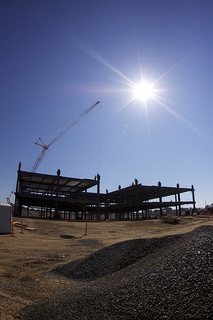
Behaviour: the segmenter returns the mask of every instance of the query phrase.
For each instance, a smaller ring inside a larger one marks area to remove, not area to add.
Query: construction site
[[[161,218],[163,214],[163,208],[170,207],[174,207],[176,211],[176,215],[181,216],[181,207],[185,205],[192,207],[195,213],[195,204],[194,187],[188,188],[180,188],[178,183],[176,187],[165,187],[159,182],[157,186],[145,186],[138,183],[137,179],[128,187],[122,188],[119,186],[117,191],[102,193],[100,191],[100,174],[96,175],[95,179],[82,179],[60,176],[60,170],[57,171],[57,175],[40,174],[21,170],[21,164],[19,164],[15,197],[15,207],[14,216],[20,217],[27,216],[35,216],[35,210],[37,213],[36,217],[41,218],[52,218],[57,219],[80,220],[136,220],[147,219],[149,210],[154,209],[159,209]],[[186,192],[191,194],[191,201],[181,201],[181,194]],[[163,201],[167,197],[173,197],[174,201]],[[96,192],[88,192],[91,187],[96,187]],[[23,206],[25,209],[23,214]]]
[[[31,171],[23,171],[19,162],[17,176],[14,206],[2,205],[1,211],[0,236],[1,249],[0,256],[0,318],[4,320],[24,319],[35,320],[69,319],[78,320],[122,319],[126,320],[137,319],[211,319],[213,315],[212,304],[213,263],[211,254],[213,246],[212,237],[213,224],[212,215],[198,215],[196,211],[195,191],[193,185],[189,188],[181,188],[177,182],[175,187],[163,186],[160,181],[154,186],[143,185],[136,179],[127,187],[118,186],[117,190],[101,193],[101,175],[97,173],[94,179],[62,176],[59,168],[55,175],[36,172],[47,150],[55,142],[84,116],[97,105],[99,101],[85,111],[66,128],[59,133],[49,144],[45,144],[41,138],[35,143],[43,149],[35,161]],[[167,208],[173,208],[173,217],[165,217]],[[191,208],[188,215],[183,214],[183,207]],[[154,216],[150,213],[156,210],[158,214]]]
[[[0,316],[2,320],[25,319],[122,319],[147,319],[151,318],[158,319],[162,316],[167,315],[169,319],[184,319],[185,314],[196,314],[205,319],[211,319],[212,313],[212,256],[212,238],[213,216],[208,220],[206,215],[182,216],[178,224],[170,224],[162,223],[161,219],[133,221],[72,221],[36,219],[13,217],[14,234],[0,234],[1,247],[0,256]]]
[[[177,216],[181,216],[181,209],[184,205],[192,207],[192,215],[195,211],[195,194],[193,185],[189,188],[181,188],[178,183],[175,187],[162,186],[160,181],[156,186],[148,186],[138,183],[137,179],[129,186],[123,188],[119,185],[117,190],[104,193],[100,192],[100,175],[97,173],[94,179],[70,177],[62,176],[59,168],[56,175],[41,174],[36,172],[44,157],[47,150],[85,116],[97,106],[101,101],[97,101],[94,105],[84,111],[70,124],[51,140],[49,144],[45,144],[41,138],[34,144],[42,148],[32,167],[31,171],[22,171],[20,162],[18,168],[15,195],[15,199],[14,216],[22,217],[52,218],[57,219],[80,220],[135,220],[146,219],[149,215],[149,210],[159,209],[159,217],[163,217],[163,208],[174,207]],[[181,199],[183,193],[191,193],[191,201]],[[168,201],[168,197],[174,199]],[[96,188],[95,192],[90,190]]]

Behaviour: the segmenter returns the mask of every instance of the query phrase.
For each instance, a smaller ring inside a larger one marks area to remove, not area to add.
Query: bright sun
[[[146,103],[146,101],[154,97],[154,94],[155,92],[153,83],[145,82],[147,81],[142,81],[142,82],[136,85],[135,84],[134,91],[134,98],[137,99],[141,100],[141,101]]]

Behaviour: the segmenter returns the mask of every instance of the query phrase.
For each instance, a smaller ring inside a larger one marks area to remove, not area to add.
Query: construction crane
[[[49,144],[45,144],[42,140],[43,139],[39,138],[40,143],[36,142],[34,143],[37,145],[43,148],[39,155],[35,161],[31,170],[31,172],[36,172],[40,164],[44,157],[47,150],[60,138],[68,131],[78,122],[87,114],[97,105],[101,102],[99,101],[96,102],[96,103],[89,108],[87,109],[79,116],[69,125],[56,136]]]

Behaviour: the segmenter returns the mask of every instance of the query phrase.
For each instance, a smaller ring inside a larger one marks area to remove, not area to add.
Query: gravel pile
[[[74,278],[79,280],[68,289],[58,292],[49,298],[25,310],[20,319],[72,319],[77,320],[124,319],[128,320],[139,319],[213,319],[213,226],[203,226],[187,234],[160,238],[133,240],[122,242],[103,249],[83,259],[63,266],[54,270],[57,274]]]
[[[161,238],[141,239],[130,240],[118,243],[104,248],[96,252],[91,254],[85,258],[80,259],[66,264],[58,267],[52,270],[52,272],[74,279],[90,281],[104,276],[112,274],[131,265],[147,256],[149,254],[155,252],[161,248],[169,245],[181,237],[179,234],[174,236],[166,236]]]

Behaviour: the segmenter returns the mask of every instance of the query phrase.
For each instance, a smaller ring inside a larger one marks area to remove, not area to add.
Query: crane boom
[[[31,172],[36,172],[40,164],[44,157],[47,150],[60,138],[68,131],[78,122],[87,114],[97,105],[101,102],[99,101],[96,102],[96,103],[89,108],[87,109],[83,112],[70,124],[57,135],[50,143],[46,145],[42,140],[43,139],[39,138],[40,143],[36,142],[34,143],[37,145],[41,146],[42,148],[42,150],[37,158],[34,163],[32,168]]]

